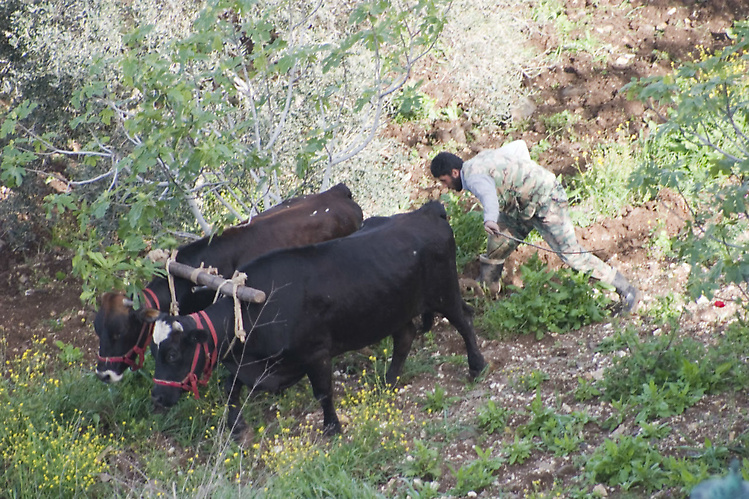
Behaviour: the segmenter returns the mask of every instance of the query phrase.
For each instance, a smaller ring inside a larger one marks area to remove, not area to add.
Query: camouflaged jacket
[[[497,221],[500,211],[511,217],[528,220],[538,213],[549,201],[556,190],[558,194],[560,186],[552,173],[530,159],[526,145],[521,141],[516,141],[500,149],[482,151],[475,157],[463,163],[461,174],[462,186],[475,195],[480,201],[484,211],[484,221]]]

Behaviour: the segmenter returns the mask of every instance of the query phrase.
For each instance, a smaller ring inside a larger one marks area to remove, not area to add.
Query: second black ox
[[[456,270],[454,237],[442,204],[430,202],[414,212],[367,219],[361,230],[345,238],[303,247],[276,251],[261,257],[240,269],[249,276],[248,285],[266,291],[268,298],[264,304],[242,304],[242,321],[247,334],[245,343],[235,339],[234,303],[230,298],[222,299],[199,314],[173,317],[152,311],[151,320],[155,322],[152,349],[156,361],[152,399],[157,409],[173,406],[185,389],[197,393],[197,383],[209,376],[216,359],[221,360],[234,378],[226,383],[230,405],[228,423],[237,437],[246,427],[239,404],[242,384],[253,390],[280,391],[294,384],[306,375],[323,410],[325,434],[338,433],[341,429],[332,399],[332,360],[334,356],[373,344],[388,336],[393,338],[393,358],[385,380],[391,384],[397,380],[414,339],[418,333],[413,320],[420,317],[425,330],[432,326],[434,314],[441,314],[459,331],[466,345],[470,377],[477,377],[486,365],[478,346],[472,322],[472,309],[461,298]]]

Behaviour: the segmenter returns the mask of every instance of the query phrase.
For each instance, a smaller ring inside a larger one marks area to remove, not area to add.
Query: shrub
[[[608,314],[606,307],[611,301],[602,291],[603,285],[599,283],[590,284],[587,274],[568,269],[550,271],[535,254],[520,270],[523,282],[522,288],[511,285],[507,287],[512,293],[508,297],[489,304],[484,312],[477,320],[477,326],[491,335],[498,333],[533,334],[540,340],[548,331],[560,333],[578,329],[585,325],[603,320]]]
[[[429,481],[432,481],[439,478],[442,472],[441,467],[441,463],[442,459],[438,450],[430,447],[421,440],[414,440],[414,448],[406,458],[403,468],[403,475],[409,477],[414,477]]]
[[[678,191],[687,203],[692,216],[673,247],[680,259],[691,266],[687,287],[692,297],[710,296],[725,282],[738,284],[746,295],[749,284],[749,240],[745,237],[749,226],[747,218],[749,185],[749,71],[749,22],[736,22],[732,30],[736,43],[713,54],[695,54],[697,61],[685,63],[671,74],[636,80],[622,88],[628,97],[646,101],[664,123],[657,126],[645,143],[650,160],[632,176],[632,186],[651,193],[665,186]]]
[[[75,249],[74,272],[84,278],[83,300],[91,301],[101,288],[128,287],[129,293],[151,270],[135,264],[151,245],[174,246],[173,232],[188,230],[212,234],[216,227],[246,218],[293,193],[329,188],[343,165],[371,144],[392,96],[409,78],[413,65],[431,50],[444,25],[446,1],[427,0],[408,5],[375,1],[341,5],[223,0],[200,3],[201,11],[181,18],[183,29],[157,34],[164,25],[135,17],[133,29],[126,16],[106,15],[96,8],[101,0],[78,0],[94,4],[77,18],[57,25],[54,16],[38,16],[42,27],[61,35],[45,45],[43,38],[35,39],[50,58],[57,48],[85,60],[88,72],[69,90],[70,100],[59,106],[71,114],[52,127],[39,127],[37,122],[45,107],[22,94],[3,115],[0,136],[4,147],[0,172],[0,182],[14,190],[33,172],[59,183],[59,190],[46,197],[47,217],[72,224],[68,241]],[[381,159],[358,168],[341,169],[341,177],[360,180],[357,191],[388,200],[388,209],[400,209],[407,202],[389,163]],[[113,36],[112,51],[86,50],[75,45],[85,37],[65,32],[66,22],[107,48],[106,37]],[[22,9],[21,21],[34,25],[36,18]],[[53,156],[60,167],[51,169],[42,159]],[[76,17],[76,8],[64,13]]]
[[[509,410],[497,405],[493,400],[489,400],[479,408],[476,417],[477,425],[489,434],[501,433],[505,428],[510,414]]]
[[[486,233],[483,227],[483,213],[476,209],[478,205],[477,201],[466,192],[459,195],[450,191],[443,197],[449,221],[454,233],[456,244],[456,262],[459,273],[463,270],[466,264],[476,259],[477,255],[486,251]]]
[[[591,420],[585,413],[573,412],[569,414],[561,414],[544,405],[540,392],[536,390],[536,395],[530,405],[530,416],[528,422],[522,425],[518,429],[519,436],[530,441],[534,438],[540,439],[540,445],[558,455],[566,455],[577,450],[582,440],[582,428]]]
[[[650,492],[659,490],[669,483],[669,477],[662,464],[663,458],[652,446],[650,442],[641,437],[633,437],[625,435],[616,440],[606,439],[602,445],[596,449],[587,461],[586,470],[590,472],[595,483],[603,483],[613,486],[621,486],[625,491],[636,486]]]
[[[477,446],[474,446],[478,459],[463,465],[458,470],[453,470],[453,474],[456,480],[456,484],[451,492],[456,495],[461,496],[465,496],[469,491],[480,492],[494,482],[494,472],[498,470],[503,464],[503,459],[498,457],[491,457],[491,448],[484,450]]]

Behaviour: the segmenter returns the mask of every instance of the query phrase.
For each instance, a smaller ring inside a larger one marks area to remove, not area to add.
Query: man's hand
[[[495,235],[495,236],[500,234],[500,229],[497,223],[493,221],[489,220],[488,220],[484,222],[484,228],[487,233],[491,235]]]

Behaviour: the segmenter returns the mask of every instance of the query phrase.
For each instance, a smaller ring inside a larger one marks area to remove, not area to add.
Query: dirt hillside
[[[435,185],[424,190],[428,164],[433,148],[451,139],[463,149],[456,151],[466,159],[482,149],[499,146],[509,137],[525,139],[531,145],[548,139],[552,147],[543,152],[539,162],[558,174],[571,175],[584,165],[583,145],[612,140],[620,133],[638,134],[649,112],[641,103],[628,102],[618,91],[634,77],[664,74],[677,62],[691,57],[698,47],[719,48],[729,41],[725,30],[748,12],[746,0],[563,0],[569,19],[585,19],[586,29],[611,50],[607,57],[597,58],[586,52],[568,53],[524,82],[530,97],[529,106],[516,108],[529,125],[508,134],[497,127],[491,130],[476,129],[470,121],[434,122],[428,129],[411,124],[387,127],[386,134],[416,148],[422,161],[414,175],[414,198],[437,198],[442,191]],[[13,253],[0,246],[0,333],[4,338],[4,358],[22,354],[38,336],[79,347],[93,367],[95,363],[97,342],[92,325],[94,310],[79,302],[80,284],[71,274],[70,254],[46,246],[34,253]],[[550,378],[544,385],[544,396],[550,399],[561,393],[570,410],[584,409],[602,417],[613,410],[607,403],[584,408],[570,396],[579,377],[596,378],[606,364],[593,350],[603,337],[611,334],[612,324],[603,324],[565,335],[548,335],[539,343],[527,335],[511,341],[483,340],[482,350],[496,368],[472,394],[466,394],[460,367],[444,364],[436,376],[425,375],[410,381],[405,393],[421,394],[439,382],[452,395],[464,397],[454,411],[459,417],[473,414],[480,398],[490,394],[508,408],[522,410],[533,396],[506,389],[513,373],[542,369]],[[659,296],[682,292],[688,268],[654,254],[649,243],[653,227],[659,224],[675,235],[687,214],[678,197],[665,191],[656,201],[626,209],[619,217],[600,221],[578,232],[582,244],[622,271],[642,288],[645,305]],[[665,444],[676,449],[686,441],[729,440],[729,435],[749,431],[749,424],[720,399],[709,399],[701,402],[670,423],[676,430]],[[536,481],[545,485],[577,473],[566,459],[529,460],[502,472],[498,485],[521,496]],[[720,329],[733,314],[731,289],[726,289],[718,298],[729,305],[721,308],[706,300],[688,304],[682,333],[698,337],[706,331]],[[574,126],[574,135],[550,136],[542,118],[567,110],[580,118]],[[472,455],[476,435],[467,435],[448,446],[445,459],[458,464]],[[551,27],[532,34],[532,42],[540,52],[552,50],[558,42]],[[446,353],[463,351],[457,335],[441,328],[437,334],[445,336],[438,349]],[[511,279],[516,267],[528,258],[532,250],[522,247],[506,265]],[[428,73],[424,91],[440,96],[443,105],[451,102],[450,89],[431,87]],[[626,319],[651,334],[650,326],[636,315]],[[747,407],[746,395],[729,403]],[[551,266],[559,265],[558,259],[543,256]],[[595,434],[586,439],[588,445],[598,445]]]

